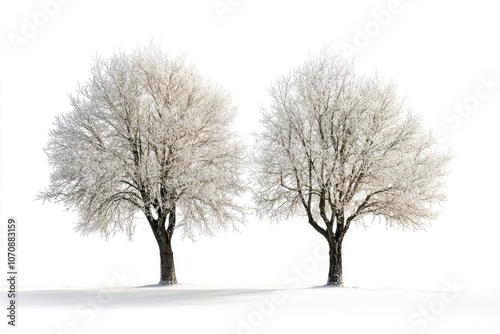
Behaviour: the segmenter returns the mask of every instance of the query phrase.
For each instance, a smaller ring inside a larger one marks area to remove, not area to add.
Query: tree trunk
[[[178,283],[175,272],[174,258],[172,249],[171,244],[171,238],[167,237],[166,233],[165,231],[161,231],[156,235],[156,239],[158,243],[160,255],[160,264],[161,272],[159,285],[173,285]]]
[[[328,280],[326,285],[331,286],[343,286],[342,265],[342,241],[329,240],[329,256],[330,254],[329,263],[329,267]]]

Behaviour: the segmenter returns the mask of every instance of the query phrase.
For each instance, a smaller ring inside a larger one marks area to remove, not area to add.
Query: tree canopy
[[[239,174],[242,149],[231,127],[235,114],[235,108],[228,92],[204,79],[182,56],[171,58],[162,52],[159,46],[151,45],[126,53],[118,50],[111,58],[96,57],[90,71],[90,79],[70,96],[71,110],[56,119],[45,150],[53,170],[48,188],[38,196],[42,199],[61,203],[79,213],[77,229],[84,234],[97,232],[107,237],[119,231],[126,231],[130,237],[134,230],[134,220],[139,217],[146,217],[156,237],[170,240],[175,227],[181,227],[185,236],[192,238],[199,234],[212,234],[219,228],[230,228],[243,221],[243,209],[235,200],[243,190]]]
[[[326,49],[316,56],[312,56],[302,65],[279,77],[269,89],[270,104],[262,108],[262,119],[263,131],[259,134],[256,152],[254,177],[256,181],[254,196],[260,215],[277,220],[300,214],[306,216],[309,224],[329,241],[331,247],[339,247],[351,224],[357,222],[365,224],[368,218],[377,218],[391,226],[415,229],[423,229],[439,213],[439,203],[445,200],[444,181],[450,154],[436,150],[436,140],[422,124],[421,120],[398,94],[395,83],[387,83],[377,75],[360,75],[356,73],[352,61]]]

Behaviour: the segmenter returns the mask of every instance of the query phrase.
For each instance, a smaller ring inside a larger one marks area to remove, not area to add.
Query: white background
[[[259,106],[267,102],[266,88],[277,76],[302,63],[310,52],[316,52],[325,44],[356,47],[356,66],[360,72],[370,73],[377,70],[387,78],[398,82],[400,91],[431,128],[443,130],[443,144],[452,147],[456,155],[448,182],[449,199],[443,206],[443,213],[427,232],[387,230],[382,226],[351,228],[344,241],[344,279],[346,286],[424,290],[441,290],[445,280],[457,279],[471,291],[500,290],[498,196],[500,182],[498,161],[500,88],[500,55],[498,11],[492,1],[401,1],[394,7],[390,1],[306,1],[220,0],[231,8],[223,13],[217,11],[212,0],[186,1],[116,1],[76,0],[61,2],[45,22],[41,0],[3,1],[0,7],[1,41],[0,51],[1,203],[0,209],[1,255],[6,253],[5,235],[7,218],[14,217],[18,225],[18,266],[20,287],[52,287],[109,285],[114,271],[124,271],[132,278],[131,285],[155,284],[159,279],[159,257],[155,241],[146,221],[138,221],[133,242],[121,235],[106,241],[97,236],[82,237],[73,231],[76,213],[64,211],[63,206],[35,201],[35,194],[47,186],[50,170],[42,149],[55,116],[69,110],[67,94],[87,80],[89,67],[95,54],[110,55],[117,46],[127,49],[152,41],[160,42],[165,51],[173,55],[184,51],[203,74],[231,91],[239,110],[237,125],[247,143],[251,143],[250,132],[259,130]],[[201,237],[194,243],[175,234],[174,249],[178,280],[185,284],[245,285],[287,285],[287,273],[295,266],[309,270],[300,284],[318,285],[326,282],[327,261],[309,262],[317,246],[327,244],[301,218],[274,224],[251,217],[239,232],[222,232],[216,237]],[[26,34],[27,21],[41,26],[19,45],[11,41]],[[470,102],[470,111],[461,115],[449,109]],[[483,83],[484,79],[497,83],[488,89]],[[376,15],[391,9],[391,16]]]

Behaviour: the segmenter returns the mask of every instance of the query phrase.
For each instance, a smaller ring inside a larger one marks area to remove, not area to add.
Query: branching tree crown
[[[107,237],[119,231],[125,231],[131,236],[133,232],[133,222],[139,212],[146,217],[160,246],[160,254],[169,253],[170,241],[175,228],[180,226],[185,236],[192,238],[199,234],[212,234],[219,228],[236,227],[237,222],[243,222],[243,210],[234,199],[243,191],[238,173],[241,163],[241,147],[230,127],[236,112],[228,92],[203,79],[198,72],[188,65],[184,57],[170,58],[162,52],[159,46],[151,45],[137,49],[129,54],[119,51],[108,59],[97,57],[90,71],[91,79],[70,96],[71,110],[57,118],[45,151],[53,168],[48,189],[40,194],[40,199],[63,203],[69,208],[75,209],[79,215],[77,229],[83,233],[97,232]],[[162,257],[162,283],[176,283],[175,272],[169,278],[166,271],[173,271],[173,257],[171,268],[164,267],[168,261]]]
[[[395,83],[385,83],[378,75],[364,76],[355,73],[352,62],[335,53],[325,49],[317,56],[313,56],[301,66],[278,78],[269,89],[271,103],[262,110],[263,131],[258,136],[255,173],[256,185],[254,196],[260,215],[277,220],[303,213],[312,227],[327,239],[330,246],[330,268],[328,284],[342,285],[341,246],[345,234],[353,222],[366,223],[367,217],[377,218],[391,226],[397,226],[416,230],[424,228],[430,220],[436,218],[440,202],[445,200],[444,180],[450,155],[436,150],[436,142],[430,132],[423,127],[420,119],[398,95]]]

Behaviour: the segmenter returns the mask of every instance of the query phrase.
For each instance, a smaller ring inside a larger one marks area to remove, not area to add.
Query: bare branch
[[[351,62],[337,54],[325,50],[317,56],[313,56],[302,65],[276,80],[269,90],[271,102],[262,112],[263,131],[258,135],[258,145],[255,158],[256,168],[254,174],[256,189],[254,196],[260,215],[275,219],[289,217],[295,214],[305,213],[308,221],[320,234],[341,240],[353,221],[360,221],[368,215],[380,218],[389,225],[417,229],[436,216],[439,203],[444,200],[443,186],[450,155],[436,150],[436,142],[422,125],[420,120],[398,95],[395,84],[383,82],[378,76],[362,76],[355,73]],[[322,221],[327,229],[320,228],[317,221]]]

